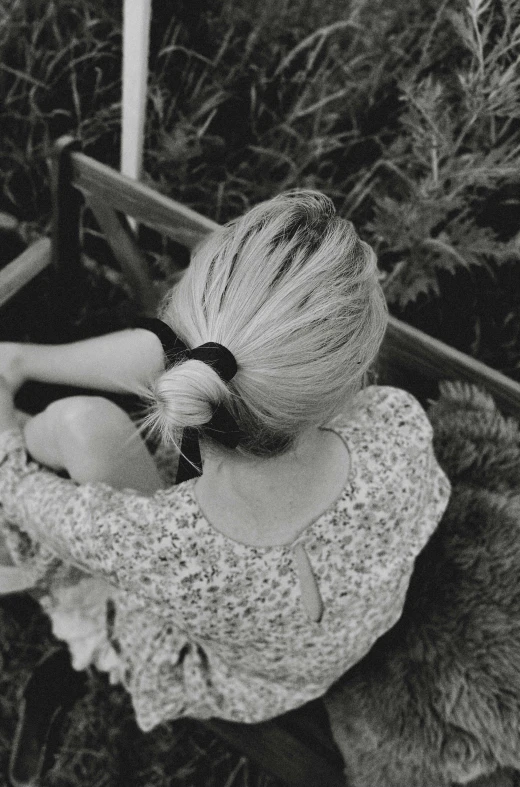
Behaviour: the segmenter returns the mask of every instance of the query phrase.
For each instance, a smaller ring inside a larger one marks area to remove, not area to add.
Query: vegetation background
[[[383,284],[392,313],[520,381],[520,0],[280,0],[178,0],[174,4],[154,0],[144,178],[165,193],[222,223],[281,190],[302,186],[324,190],[378,252]],[[3,265],[26,245],[49,229],[50,205],[46,162],[53,140],[67,132],[81,139],[85,152],[117,168],[120,138],[121,0],[0,0],[0,261]],[[144,737],[137,731],[127,697],[93,673],[91,691],[75,712],[65,733],[63,752],[43,784],[160,787],[167,785],[267,786],[276,784],[188,720],[171,723]],[[59,295],[46,272],[3,310],[0,338],[36,341],[62,341],[128,322],[133,307],[92,219],[86,215],[85,246],[92,261],[87,269],[88,284],[74,320],[65,326],[59,317]],[[4,773],[16,716],[16,696],[33,663],[53,644],[48,627],[29,598],[2,599],[0,614],[1,677],[0,773]],[[154,277],[167,280],[180,251],[151,233],[142,236]]]

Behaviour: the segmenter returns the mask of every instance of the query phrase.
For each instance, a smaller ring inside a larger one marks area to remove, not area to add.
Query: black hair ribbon
[[[211,366],[223,380],[228,381],[233,378],[237,370],[236,360],[231,352],[224,346],[213,342],[208,342],[190,350],[169,326],[160,319],[143,317],[133,323],[133,327],[146,329],[154,333],[160,340],[167,359],[170,363],[185,359],[198,360]],[[180,483],[202,474],[202,461],[200,452],[199,435],[198,429],[194,427],[185,427],[182,434],[181,453],[175,483]],[[229,448],[236,448],[243,434],[234,418],[226,407],[220,403],[214,411],[212,417],[203,427],[205,433],[214,440]]]

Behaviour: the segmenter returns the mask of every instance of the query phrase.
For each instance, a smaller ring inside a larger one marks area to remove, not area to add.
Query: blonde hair
[[[274,456],[288,450],[305,429],[326,423],[343,410],[363,384],[364,376],[379,350],[387,322],[387,306],[378,280],[376,255],[368,244],[360,240],[351,222],[337,216],[331,200],[317,191],[302,190],[285,193],[254,207],[241,217],[214,231],[197,250],[183,279],[172,289],[161,309],[161,316],[190,348],[209,341],[225,345],[235,356],[239,370],[231,382],[225,384],[211,367],[195,359],[181,362],[164,371],[153,384],[153,417],[164,436],[176,440],[182,427],[205,425],[219,401],[225,404],[244,432],[238,451],[252,456]]]

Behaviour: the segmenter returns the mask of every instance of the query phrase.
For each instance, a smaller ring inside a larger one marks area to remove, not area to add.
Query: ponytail
[[[208,364],[195,360],[187,360],[166,369],[151,385],[148,397],[151,405],[150,412],[146,420],[146,426],[150,427],[160,435],[163,440],[170,442],[178,440],[184,427],[200,427],[211,420],[216,405],[229,399],[228,386]]]

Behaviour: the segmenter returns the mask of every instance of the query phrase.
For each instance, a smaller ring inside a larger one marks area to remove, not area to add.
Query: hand
[[[26,377],[23,368],[23,358],[22,345],[11,342],[0,342],[0,374],[3,386],[7,386],[13,395],[16,393],[26,380]]]

